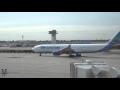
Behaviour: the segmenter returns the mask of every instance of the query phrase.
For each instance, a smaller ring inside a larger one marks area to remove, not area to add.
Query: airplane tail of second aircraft
[[[110,39],[107,43],[110,44],[120,44],[120,31]]]

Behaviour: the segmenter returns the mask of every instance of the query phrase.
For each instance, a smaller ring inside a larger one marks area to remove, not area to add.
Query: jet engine
[[[60,55],[61,54],[60,51],[56,50],[57,51],[53,51],[53,55]]]

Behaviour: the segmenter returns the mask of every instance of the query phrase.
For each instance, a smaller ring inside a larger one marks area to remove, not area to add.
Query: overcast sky
[[[83,40],[102,39],[109,39],[120,30],[120,12],[0,12],[0,40],[22,40],[22,35],[24,35],[24,40],[51,40],[51,35],[48,34],[48,31],[50,31],[54,29],[56,29],[58,33],[56,38],[58,39],[56,40]]]

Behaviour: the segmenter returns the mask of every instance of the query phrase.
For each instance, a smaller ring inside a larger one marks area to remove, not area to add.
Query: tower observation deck
[[[56,34],[58,34],[56,30],[52,30],[51,32],[50,30],[48,34],[52,34],[51,37],[51,44],[56,44]]]

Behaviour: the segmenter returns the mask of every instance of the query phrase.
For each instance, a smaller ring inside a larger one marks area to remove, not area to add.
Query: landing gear
[[[41,56],[41,53],[38,55]]]
[[[75,55],[69,55],[69,57],[75,57]]]
[[[76,57],[81,57],[81,54],[76,54]],[[69,57],[75,57],[75,55],[69,55]]]
[[[76,54],[76,57],[81,57],[81,54]]]

